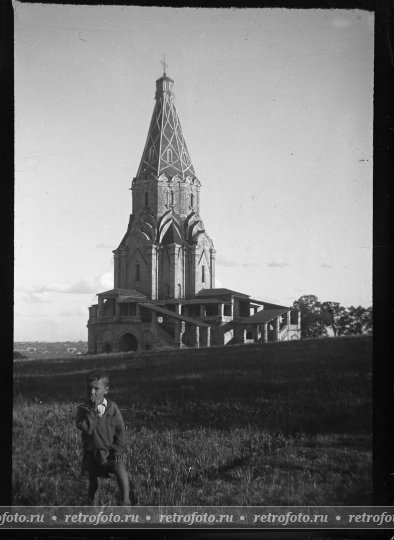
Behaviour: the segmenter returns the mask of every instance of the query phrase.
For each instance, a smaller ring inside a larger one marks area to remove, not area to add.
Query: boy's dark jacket
[[[116,456],[124,454],[127,450],[125,429],[123,420],[117,404],[107,398],[107,406],[104,414],[101,418],[97,411],[83,405],[79,406],[77,412],[76,425],[82,432],[82,443],[85,452],[92,452],[97,463],[103,464],[107,461],[109,457],[116,460]]]

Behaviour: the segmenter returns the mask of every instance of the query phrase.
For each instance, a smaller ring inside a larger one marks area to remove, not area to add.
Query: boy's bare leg
[[[98,479],[96,475],[94,474],[90,474],[89,477],[88,499],[88,504],[93,507],[95,504],[95,497],[98,487]]]
[[[129,494],[130,487],[129,486],[129,480],[127,472],[124,463],[120,462],[114,464],[114,473],[116,477],[118,485],[120,492],[121,499],[120,504],[122,506],[130,506],[131,504]]]

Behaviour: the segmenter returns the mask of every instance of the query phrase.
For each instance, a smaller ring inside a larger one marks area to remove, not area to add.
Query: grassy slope
[[[168,351],[141,357],[116,357],[21,361],[15,362],[14,441],[14,504],[80,504],[84,499],[86,480],[79,475],[81,449],[79,436],[73,424],[76,404],[84,398],[84,373],[96,367],[106,367],[111,379],[110,397],[120,406],[126,425],[130,449],[129,468],[140,504],[198,505],[203,504],[243,505],[306,504],[369,504],[371,488],[371,337],[357,337],[295,342],[192,351]],[[116,487],[114,480],[102,480],[99,504],[114,504]]]

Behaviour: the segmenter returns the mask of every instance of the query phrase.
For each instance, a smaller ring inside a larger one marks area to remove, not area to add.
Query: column
[[[178,320],[174,320],[174,346],[179,348],[181,345],[182,325],[182,321]]]
[[[169,294],[170,298],[176,298],[176,278],[177,274],[176,270],[177,256],[176,258],[177,252],[177,244],[172,244],[168,246],[170,263],[170,270],[169,283],[170,287]]]
[[[211,330],[211,327],[207,327],[207,340],[206,338],[207,344],[206,342],[207,347],[210,347]]]
[[[301,326],[301,313],[298,309],[297,311],[297,324],[300,328]]]
[[[162,245],[157,245],[156,248],[156,260],[157,262],[156,283],[157,299],[163,297],[164,293],[164,284],[165,280],[163,274],[162,264],[163,256],[164,249]]]
[[[101,353],[103,352],[102,347],[101,334],[97,333],[96,350],[97,353]]]
[[[181,296],[182,298],[186,298],[187,297],[186,284],[186,250],[184,245],[183,244],[180,248],[181,260],[181,278],[182,292]]]
[[[197,281],[198,259],[198,248],[196,245],[192,245],[190,251],[190,290],[189,295],[194,296],[197,292]]]
[[[189,207],[190,204],[189,199],[189,185],[184,181],[182,181],[179,185],[179,213],[182,217],[186,217],[189,213],[190,212]]]
[[[154,244],[146,247],[146,251],[148,264],[148,271],[149,279],[148,288],[149,288],[148,292],[148,296],[152,299],[156,299],[158,294],[157,289],[157,246]]]
[[[121,288],[128,288],[127,285],[127,247],[122,247],[120,250],[120,274],[118,282],[118,287]]]
[[[261,325],[257,324],[255,328],[256,328],[256,339],[258,342],[261,338]]]
[[[280,315],[278,318],[277,316],[274,322],[274,329],[275,327],[274,334],[274,340],[277,341],[279,340],[280,322]]]
[[[290,309],[286,314],[287,321],[287,325],[290,326],[291,322],[291,314]]]
[[[95,347],[96,349],[96,332],[95,325],[92,329],[92,327],[89,328],[88,326],[88,352],[90,353],[94,353],[96,352]]]
[[[264,343],[267,343],[268,341],[268,323],[264,323],[263,327],[263,331]]]
[[[196,326],[195,327],[195,347],[198,348],[200,347],[200,327]]]
[[[113,251],[114,261],[114,288],[119,288],[119,254],[117,250],[115,250]]]
[[[239,299],[235,299],[234,296],[231,296],[232,308],[232,314],[233,318],[238,318],[239,316]]]
[[[201,186],[197,185],[196,194],[197,198],[196,205],[196,211],[197,215],[200,215],[200,187]]]
[[[218,308],[218,313],[220,316],[222,320],[224,313],[224,304],[222,303],[221,302],[218,306],[219,310]]]
[[[104,315],[104,298],[100,296],[98,298],[98,316],[100,317]]]
[[[211,250],[210,248],[210,286],[211,288],[215,288],[215,264],[216,250],[212,248]]]

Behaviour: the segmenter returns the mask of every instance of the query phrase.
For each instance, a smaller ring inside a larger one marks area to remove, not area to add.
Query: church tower
[[[207,234],[200,216],[200,182],[196,176],[175,106],[173,88],[174,81],[168,77],[164,71],[163,76],[156,81],[155,104],[146,142],[136,177],[132,180],[132,210],[127,231],[119,246],[114,252],[114,288],[136,290],[153,300],[180,299],[192,298],[203,289],[211,289],[215,287],[215,251],[212,241]]]
[[[88,332],[88,351],[94,353],[125,351],[146,351],[164,348],[201,347],[220,346],[237,343],[280,341],[300,338],[300,313],[288,307],[251,299],[247,294],[224,288],[215,288],[215,251],[212,241],[206,232],[200,216],[200,182],[196,175],[174,103],[173,81],[164,73],[156,82],[155,103],[146,141],[137,173],[131,184],[132,198],[132,209],[127,230],[114,255],[114,288],[97,294],[98,302],[89,307]]]

